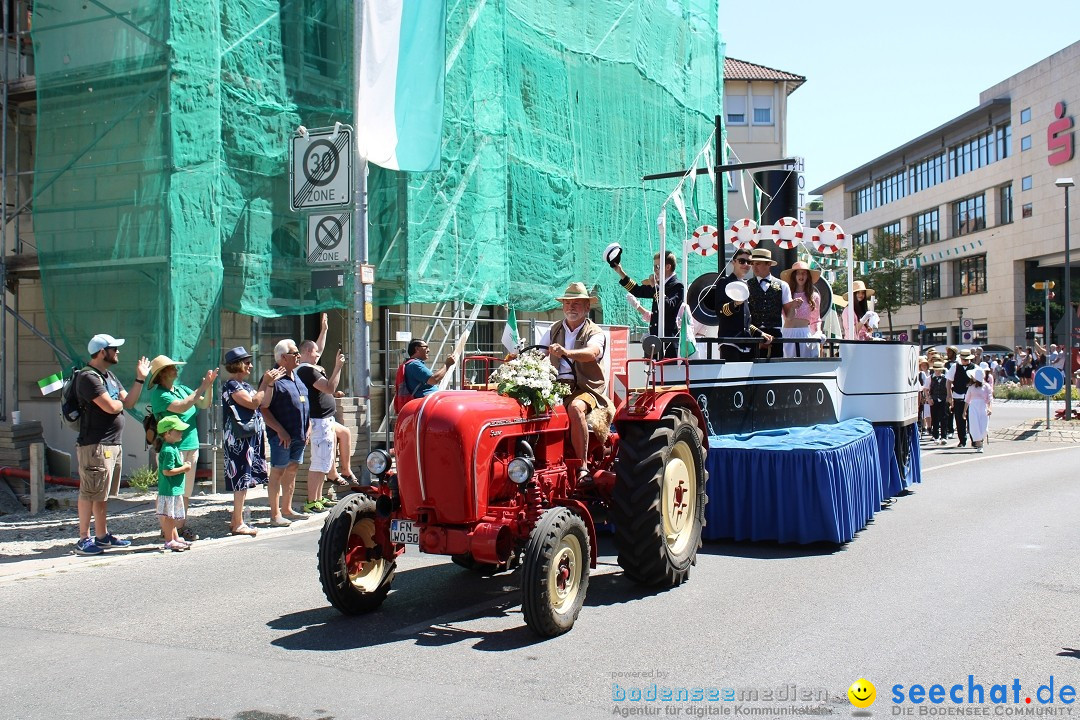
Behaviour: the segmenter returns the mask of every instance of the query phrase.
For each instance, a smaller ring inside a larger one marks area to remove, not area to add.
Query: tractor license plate
[[[413,521],[394,519],[391,522],[390,531],[391,541],[395,543],[413,544],[418,546],[419,542],[419,533]]]

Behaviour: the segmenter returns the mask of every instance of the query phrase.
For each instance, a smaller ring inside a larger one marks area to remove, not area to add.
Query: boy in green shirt
[[[176,416],[166,416],[158,422],[157,431],[163,443],[158,456],[158,491],[157,514],[159,518],[163,535],[166,541],[164,547],[166,551],[180,552],[188,550],[190,545],[180,537],[177,528],[177,521],[183,521],[186,516],[183,499],[185,485],[184,481],[185,475],[190,469],[190,463],[182,460],[179,447],[184,431],[190,426]]]

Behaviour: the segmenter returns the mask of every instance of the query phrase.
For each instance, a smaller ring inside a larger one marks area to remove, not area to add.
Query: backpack
[[[83,406],[78,396],[77,387],[79,377],[84,372],[90,369],[89,367],[74,369],[72,374],[64,383],[62,388],[60,409],[63,423],[70,428],[76,430],[80,429],[83,412]]]
[[[161,447],[160,439],[157,432],[157,421],[150,405],[145,406],[145,414],[142,423],[144,430],[146,446],[154,446],[155,451],[160,451]]]
[[[397,370],[395,378],[395,387],[393,403],[395,414],[399,413],[406,403],[414,398],[414,390],[408,388],[405,371],[407,365],[412,362],[420,362],[415,358],[410,358],[401,364]]]

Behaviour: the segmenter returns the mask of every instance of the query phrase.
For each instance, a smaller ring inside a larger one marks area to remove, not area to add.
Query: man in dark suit
[[[772,337],[751,324],[751,312],[749,302],[732,300],[727,293],[727,286],[733,283],[746,283],[746,276],[750,273],[751,253],[746,249],[738,249],[732,259],[732,272],[720,278],[709,295],[712,301],[714,311],[718,319],[718,338],[751,337],[759,335],[765,339],[765,346],[771,342]],[[759,356],[759,344],[755,342],[742,345],[726,343],[720,345],[722,358],[727,361],[751,361]]]
[[[674,253],[669,251],[665,256],[663,267],[664,287],[664,332],[666,337],[674,337],[679,334],[678,313],[684,299],[684,288],[675,275],[676,262]],[[659,296],[658,279],[661,275],[660,253],[654,255],[654,273],[640,284],[634,282],[623,270],[620,263],[616,261],[610,265],[620,276],[620,285],[636,297],[644,299],[651,298],[653,301],[652,314],[650,319],[649,334],[658,335],[659,316],[658,312]],[[665,358],[673,358],[678,356],[678,342],[667,342],[663,344]]]

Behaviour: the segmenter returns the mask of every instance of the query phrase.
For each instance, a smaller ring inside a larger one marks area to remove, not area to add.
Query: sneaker
[[[188,543],[198,540],[200,536],[192,529],[187,526],[185,526],[178,531],[180,538]]]
[[[956,448],[965,448],[967,447],[967,443],[965,442],[961,442],[956,445]]]
[[[303,513],[320,513],[325,511],[326,509],[321,499],[319,499],[305,503],[302,507]]]
[[[74,552],[79,555],[87,556],[100,555],[104,553],[104,549],[97,545],[94,539],[88,537],[80,540],[76,544]]]
[[[279,516],[270,520],[270,525],[274,527],[287,527],[291,525],[291,521],[282,516]]]
[[[183,552],[188,550],[190,546],[184,543],[176,541],[170,541],[164,544],[164,551]]]
[[[303,512],[299,513],[295,513],[290,510],[290,513],[283,513],[283,517],[293,522],[304,520],[310,517],[310,515]]]
[[[124,548],[131,545],[131,541],[118,538],[110,533],[105,536],[96,538],[95,541],[96,545],[102,548]]]
[[[981,446],[980,446],[976,448],[976,452],[978,453],[982,453],[984,452],[984,448]]]
[[[938,441],[938,445],[941,446],[945,446],[947,443],[946,439],[942,439]]]
[[[323,506],[325,508],[330,508],[338,504],[338,501],[324,496],[319,501]]]

